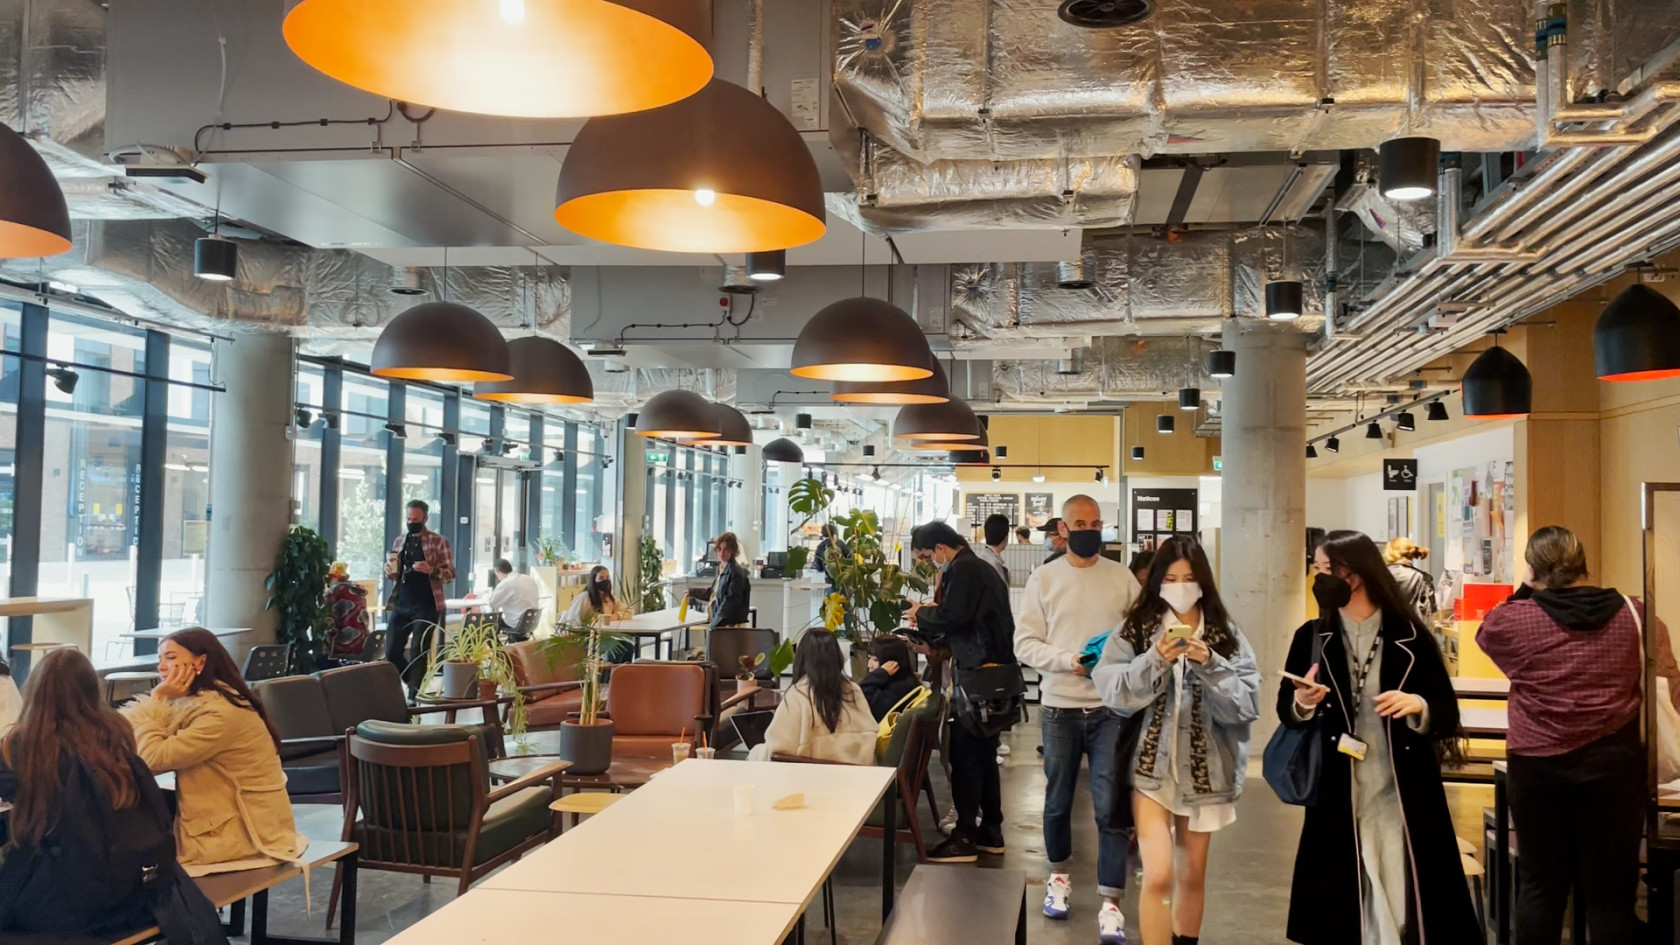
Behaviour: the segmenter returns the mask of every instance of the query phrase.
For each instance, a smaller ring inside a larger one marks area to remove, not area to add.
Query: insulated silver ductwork
[[[1086,276],[1095,283],[1089,290],[1061,289],[1059,264],[981,264],[952,267],[951,342],[958,350],[982,340],[1039,340],[1072,336],[1205,334],[1217,330],[1225,317],[1264,317],[1263,286],[1272,279],[1299,279],[1306,284],[1308,316],[1316,319],[1322,311],[1324,253],[1321,233],[1304,227],[1272,227],[1216,232],[1200,232],[1161,238],[1148,235],[1097,236],[1086,239]]]
[[[1106,337],[1095,339],[1081,359],[1081,371],[1070,373],[1062,370],[1062,361],[999,361],[994,364],[993,383],[1000,403],[1054,406],[1088,406],[1094,402],[1166,399],[1181,387],[1193,386],[1213,390],[1218,383],[1206,374],[1205,354],[1216,346],[1198,339],[1174,338],[1127,338]]]
[[[48,277],[76,285],[83,293],[138,319],[201,328],[230,322],[296,331],[305,340],[322,337],[371,343],[385,321],[426,298],[393,294],[388,290],[398,275],[392,268],[353,251],[311,249],[240,239],[238,278],[226,283],[208,282],[192,275],[194,242],[206,232],[190,221],[75,220],[70,253],[42,260],[20,259],[0,263],[0,276],[25,283]],[[570,336],[570,288],[564,267],[454,267],[422,270],[430,295],[472,306],[506,329],[538,331],[564,339]]]

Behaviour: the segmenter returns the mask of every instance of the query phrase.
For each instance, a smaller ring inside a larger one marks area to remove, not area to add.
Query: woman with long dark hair
[[[786,753],[856,764],[874,764],[877,725],[861,688],[845,675],[845,659],[837,637],[825,630],[809,630],[798,641],[792,666],[793,682],[776,711],[767,730],[764,742],[752,750],[749,760],[769,760],[773,753]]]
[[[872,641],[869,648],[868,673],[860,683],[861,690],[867,698],[871,712],[877,720],[881,719],[910,692],[921,685],[915,667],[914,657],[906,640],[896,636],[881,636]]]
[[[1220,598],[1205,551],[1190,538],[1170,538],[1155,551],[1140,597],[1110,639],[1092,676],[1105,705],[1129,717],[1142,713],[1137,749],[1131,759],[1132,809],[1145,874],[1139,916],[1144,945],[1193,945],[1198,940],[1203,911],[1207,858],[1212,833],[1233,823],[1246,772],[1250,727],[1259,716],[1261,679],[1251,646],[1228,614]]]
[[[1307,806],[1295,867],[1287,937],[1304,945],[1398,945],[1409,941],[1472,942],[1479,937],[1441,779],[1441,760],[1456,758],[1460,732],[1458,704],[1438,646],[1399,591],[1376,545],[1361,532],[1331,532],[1316,552],[1313,591],[1322,615],[1297,629],[1284,669],[1307,681],[1283,680],[1276,701],[1282,725],[1316,728],[1323,754],[1315,805]]]
[[[615,597],[609,571],[603,565],[595,565],[589,569],[584,585],[584,590],[577,595],[568,609],[565,619],[574,624],[581,621],[585,614],[599,615],[609,622],[630,616],[630,609]]]
[[[177,834],[180,861],[194,876],[299,859],[308,843],[296,830],[278,753],[279,737],[225,649],[213,634],[202,628],[187,628],[167,636],[160,646],[158,670],[163,679],[152,693],[123,708],[133,728],[139,755],[154,773],[176,771],[179,802]]]
[[[11,801],[9,840],[0,854],[0,932],[111,940],[158,923],[170,940],[193,945],[227,943],[214,909],[177,865],[169,812],[159,789],[137,755],[131,727],[102,697],[100,680],[87,658],[72,648],[46,652],[29,676],[21,719],[0,744],[0,796]]]

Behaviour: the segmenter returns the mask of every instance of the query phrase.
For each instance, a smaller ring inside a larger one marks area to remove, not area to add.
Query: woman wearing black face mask
[[[1313,591],[1322,615],[1296,631],[1285,669],[1312,682],[1282,681],[1278,696],[1279,719],[1285,726],[1315,728],[1323,743],[1316,804],[1307,807],[1294,873],[1287,937],[1304,945],[1397,945],[1414,940],[1464,944],[1479,937],[1441,781],[1441,759],[1457,757],[1459,710],[1439,649],[1399,593],[1375,544],[1361,532],[1332,532],[1316,552]]]
[[[630,608],[615,597],[608,569],[599,564],[590,569],[582,591],[574,598],[563,619],[568,624],[577,625],[588,614],[598,615],[607,624],[632,616]],[[614,651],[607,654],[607,659],[612,662],[625,662],[634,652],[634,647],[626,643],[617,646]]]

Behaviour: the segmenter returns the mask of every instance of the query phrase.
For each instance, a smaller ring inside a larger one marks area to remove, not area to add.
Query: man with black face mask
[[[393,583],[387,606],[390,612],[385,658],[403,672],[411,700],[417,694],[425,669],[425,660],[416,658],[429,649],[430,627],[441,624],[446,600],[444,586],[455,578],[452,549],[443,535],[425,529],[430,506],[417,498],[406,505],[406,532],[396,540],[387,559],[387,576]],[[410,638],[415,639],[417,654],[409,653]]]
[[[1047,783],[1042,817],[1049,872],[1043,908],[1046,917],[1068,919],[1071,890],[1072,809],[1083,761],[1090,759],[1089,788],[1098,823],[1097,889],[1105,904],[1099,912],[1099,941],[1122,941],[1124,920],[1119,910],[1128,869],[1128,840],[1122,828],[1110,821],[1117,800],[1129,805],[1129,798],[1117,798],[1115,749],[1122,718],[1105,705],[1090,677],[1090,664],[1083,659],[1089,642],[1118,628],[1140,593],[1140,583],[1125,565],[1101,556],[1103,523],[1099,503],[1088,495],[1075,495],[1064,502],[1058,528],[1066,541],[1066,553],[1033,571],[1026,584],[1013,644],[1018,658],[1041,673],[1043,757]]]

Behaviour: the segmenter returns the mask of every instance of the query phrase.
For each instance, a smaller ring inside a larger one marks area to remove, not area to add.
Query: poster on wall
[[[1020,495],[1013,493],[968,493],[966,497],[966,519],[970,525],[976,527],[981,526],[990,515],[999,514],[1006,516],[1013,525],[1019,522]]]
[[[1198,491],[1194,489],[1164,489],[1160,490],[1137,490],[1132,493],[1133,521],[1135,527],[1131,540],[1139,550],[1153,550],[1165,539],[1177,535],[1194,536]]]
[[[1022,524],[1035,529],[1041,527],[1052,517],[1053,497],[1052,493],[1025,493],[1025,520]]]

